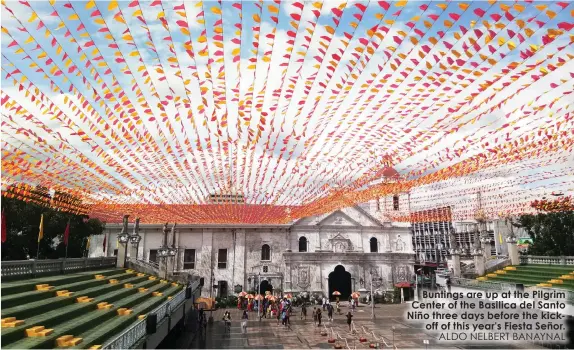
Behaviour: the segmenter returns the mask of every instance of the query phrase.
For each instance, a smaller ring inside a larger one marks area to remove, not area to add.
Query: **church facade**
[[[240,291],[270,291],[274,294],[307,292],[317,295],[331,296],[336,289],[344,298],[353,291],[370,289],[372,280],[374,291],[392,290],[395,283],[412,281],[414,274],[414,256],[410,228],[397,226],[377,219],[361,206],[355,206],[318,216],[303,218],[288,225],[206,225],[178,224],[174,230],[174,241],[177,252],[173,269],[177,271],[188,272],[204,278],[205,286],[202,291],[202,296],[226,296],[236,294]],[[142,238],[138,248],[138,259],[160,262],[157,253],[163,242],[163,224],[141,224],[139,232]],[[117,254],[117,236],[121,230],[121,224],[107,224],[104,235],[92,237],[90,256],[104,256],[104,241],[106,244],[105,256]],[[129,224],[129,233],[133,230],[133,224]],[[173,222],[167,228],[172,229]]]

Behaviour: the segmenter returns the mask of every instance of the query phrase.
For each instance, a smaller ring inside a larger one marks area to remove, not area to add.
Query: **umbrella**
[[[238,296],[239,297],[245,297],[247,294],[247,292],[243,291],[239,293]]]
[[[265,298],[271,300],[269,299],[274,299],[274,298],[271,294],[267,294],[265,297]]]
[[[342,294],[340,292],[336,291],[335,291],[331,294],[335,296],[339,296]]]
[[[257,295],[256,295],[254,299],[257,300],[262,300],[265,298],[261,295],[259,294]]]
[[[288,293],[284,295],[284,298],[291,299],[292,299],[292,294],[290,293]]]
[[[251,299],[255,297],[251,294],[247,294],[246,297],[247,299]]]
[[[355,299],[359,298],[360,297],[360,293],[358,292],[353,292],[351,295],[352,298]]]

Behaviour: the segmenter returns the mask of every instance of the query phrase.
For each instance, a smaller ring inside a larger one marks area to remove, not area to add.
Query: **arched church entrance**
[[[262,295],[266,295],[266,291],[270,291],[268,292],[272,294],[273,290],[273,286],[267,280],[263,280],[260,284],[260,292]]]
[[[347,300],[352,292],[351,279],[351,274],[345,270],[345,269],[341,264],[335,267],[334,271],[329,274],[328,283],[329,292],[329,296],[330,300],[334,300],[337,298],[333,294],[334,291],[337,291],[342,294],[339,296],[340,300]]]

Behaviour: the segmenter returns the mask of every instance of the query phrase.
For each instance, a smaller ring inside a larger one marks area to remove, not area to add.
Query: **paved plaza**
[[[338,339],[336,344],[341,345],[343,349],[351,348],[366,349],[376,340],[370,332],[374,332],[379,339],[380,348],[392,348],[394,344],[399,349],[427,348],[432,349],[489,348],[488,346],[472,346],[460,344],[449,345],[442,343],[437,343],[435,337],[422,330],[422,324],[407,323],[404,318],[404,313],[407,308],[407,304],[400,305],[378,305],[375,310],[376,320],[371,320],[371,308],[367,306],[361,306],[356,310],[353,318],[357,332],[349,333],[345,315],[349,308],[343,307],[341,315],[335,315],[333,322],[324,322],[321,327],[315,326],[312,317],[312,308],[308,309],[307,321],[300,319],[300,308],[296,308],[289,327],[278,325],[276,319],[264,319],[257,321],[257,312],[250,312],[246,335],[241,332],[241,319],[242,311],[235,309],[221,309],[213,312],[214,324],[208,325],[206,335],[198,334],[189,348],[266,349],[300,349],[304,348],[323,349],[333,349],[335,344],[327,342],[333,331]],[[222,320],[223,314],[226,310],[230,311],[232,317],[231,332],[226,332]],[[531,344],[525,344],[521,346],[517,344],[505,344],[505,348],[537,348]],[[358,340],[363,337],[367,338],[367,342],[362,343]],[[424,344],[423,340],[428,340],[428,345]],[[322,335],[327,330],[328,336]],[[498,348],[501,346],[492,346],[491,348]]]

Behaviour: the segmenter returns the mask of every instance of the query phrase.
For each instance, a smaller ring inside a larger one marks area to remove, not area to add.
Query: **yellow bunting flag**
[[[39,224],[39,229],[38,242],[40,242],[40,241],[43,237],[44,232],[43,229],[43,213],[41,216],[40,226]]]

